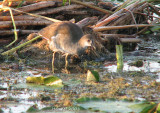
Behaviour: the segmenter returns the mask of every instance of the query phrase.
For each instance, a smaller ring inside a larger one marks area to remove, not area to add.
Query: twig
[[[5,47],[8,47],[15,43],[18,39],[18,35],[17,34],[15,22],[13,16],[12,10],[9,8],[10,13],[13,25],[14,29],[14,33],[15,37],[14,41],[12,42],[8,45]]]

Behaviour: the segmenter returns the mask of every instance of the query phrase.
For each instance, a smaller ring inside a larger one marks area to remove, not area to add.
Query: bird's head
[[[93,38],[91,34],[87,34],[83,36],[80,40],[80,44],[82,48],[86,49],[88,47],[94,47],[94,45]]]

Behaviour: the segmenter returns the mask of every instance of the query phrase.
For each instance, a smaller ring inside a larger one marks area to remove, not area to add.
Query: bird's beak
[[[91,46],[95,51],[96,49],[94,42],[93,44],[92,42]]]

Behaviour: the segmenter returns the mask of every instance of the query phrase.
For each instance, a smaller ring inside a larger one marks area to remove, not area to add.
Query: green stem
[[[18,46],[7,51],[2,53],[1,55],[7,55],[11,54],[17,50],[27,45],[28,44],[29,44],[36,40],[40,38],[42,36],[36,36],[36,37]]]
[[[17,34],[15,22],[13,16],[12,10],[9,8],[10,13],[13,25],[14,29],[14,33],[15,37],[14,41],[12,42],[8,45],[5,47],[8,47],[15,43],[18,39],[18,35]]]

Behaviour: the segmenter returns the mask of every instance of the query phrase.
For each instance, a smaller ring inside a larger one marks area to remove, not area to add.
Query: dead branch
[[[118,18],[119,17],[121,16],[115,15],[113,16],[111,16],[104,20],[98,23],[94,26],[91,27],[93,28],[103,26],[107,24],[111,21]]]
[[[44,2],[40,2],[33,4],[29,5],[18,8],[16,9],[19,10],[20,10],[24,12],[28,12],[36,10],[47,7],[54,6],[55,6],[55,2],[51,1],[42,1]],[[14,10],[13,15],[17,15],[21,13],[19,12],[15,12]]]
[[[121,34],[100,34],[100,36],[102,36],[106,38],[112,37],[125,38],[136,38],[136,36],[135,35],[131,35]]]
[[[85,7],[82,5],[78,5],[74,4],[72,5],[64,6],[60,7],[47,9],[42,11],[38,11],[35,13],[32,14],[42,15],[45,15],[54,14],[62,11],[69,10],[77,9]],[[93,6],[93,3],[86,3],[88,4],[92,4]]]
[[[109,30],[122,29],[132,28],[143,27],[152,26],[156,26],[158,25],[154,25],[148,24],[150,25],[146,24],[140,24],[136,25],[131,25],[117,26],[107,26],[97,27],[93,29],[93,30],[97,32],[102,31]]]
[[[120,38],[119,40],[123,43],[140,43],[142,41],[140,39],[134,38]],[[100,38],[104,41],[108,41],[108,38],[106,37]],[[111,37],[115,39],[119,37]]]
[[[17,33],[20,34],[26,34],[35,33],[39,31],[40,30],[19,30],[18,28]],[[8,35],[13,35],[14,33],[14,31],[12,30],[0,30],[0,34],[1,36]]]
[[[16,26],[23,26],[36,25],[48,25],[54,23],[50,21],[32,21],[26,20],[28,21],[15,21]],[[12,28],[13,24],[12,25],[12,21],[7,21],[3,22],[0,22],[0,29],[5,28]]]
[[[160,12],[159,11],[156,7],[149,3],[147,4],[153,9],[156,14],[160,16]]]
[[[122,38],[119,40],[123,43],[140,43],[142,41],[140,39],[132,38]]]
[[[70,10],[62,12],[65,14],[72,15],[87,15],[89,13],[86,11],[75,11]]]
[[[23,15],[25,16],[14,16],[14,19],[15,21],[20,20],[34,20],[35,18],[36,17],[29,16]],[[0,21],[11,21],[11,16],[0,16]]]
[[[82,20],[76,23],[79,27],[83,28],[85,26],[92,25],[96,23],[98,19],[97,17],[88,17],[86,18],[85,18]]]
[[[86,6],[88,7],[96,10],[110,15],[111,13],[112,15],[112,12],[108,10],[103,9],[92,5],[88,4],[75,0],[72,0],[70,1],[81,5]]]

